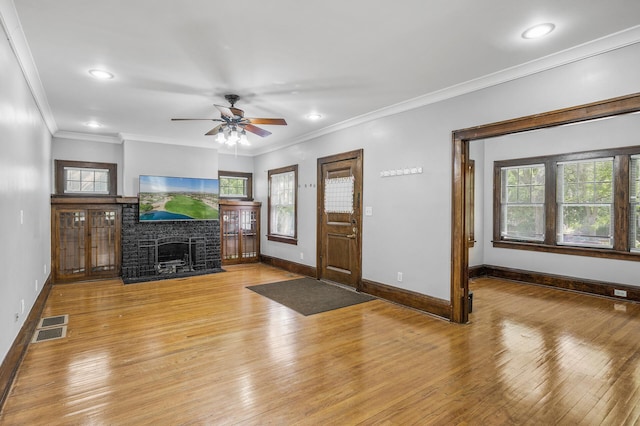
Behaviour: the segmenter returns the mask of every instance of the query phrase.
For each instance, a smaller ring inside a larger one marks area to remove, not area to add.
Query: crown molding
[[[535,74],[582,60],[635,44],[640,43],[640,25],[605,36],[531,61],[436,91],[386,107],[349,119],[274,146],[255,151],[254,155],[261,155],[314,139],[332,133],[368,122],[404,112],[497,85]]]
[[[67,139],[87,141],[95,142],[108,143],[120,144],[123,142],[121,138],[117,136],[100,135],[96,134],[78,132],[64,131],[58,131],[52,136],[55,138]]]
[[[211,146],[210,140],[181,139],[167,138],[127,133],[119,133],[118,136],[122,142],[133,141],[164,144],[197,147],[217,150],[217,146]]]
[[[36,66],[16,11],[15,6],[12,0],[0,0],[0,24],[4,31],[36,104],[45,124],[52,136],[59,130],[58,129]]]

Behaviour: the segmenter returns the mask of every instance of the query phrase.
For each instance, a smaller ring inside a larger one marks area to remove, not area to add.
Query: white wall
[[[52,171],[52,185],[51,192],[55,194],[55,179],[54,160],[83,161],[94,162],[113,163],[117,164],[117,194],[123,194],[123,145],[119,143],[110,143],[85,140],[70,139],[54,137],[52,143],[52,159],[51,163]]]
[[[0,41],[0,130],[2,150],[0,158],[0,233],[2,240],[0,247],[0,359],[4,359],[49,275],[51,252],[50,227],[50,199],[51,177],[50,161],[51,137],[38,110],[5,34],[0,30],[3,37]],[[24,299],[24,313],[20,304]],[[14,314],[19,314],[17,321]]]
[[[363,218],[363,278],[444,299],[450,299],[451,201],[451,132],[455,130],[610,98],[640,91],[640,79],[636,76],[640,65],[640,44],[636,44],[523,78],[319,137],[307,142],[256,157],[254,178],[257,199],[266,203],[267,193],[266,170],[299,163],[300,183],[315,182],[316,158],[360,148],[364,148],[364,184],[363,205],[373,207],[373,216]],[[292,261],[315,266],[316,208],[315,188],[300,188],[298,246],[262,240],[262,253]],[[541,255],[528,269],[547,271],[550,266],[560,274],[565,256]],[[380,170],[408,166],[424,166],[425,174],[391,178],[379,178]],[[606,274],[607,281],[629,280],[616,274],[619,262],[598,262]],[[592,258],[578,258],[576,264],[594,262]],[[403,271],[403,282],[396,282],[396,274]],[[491,230],[484,229],[484,241],[491,236]],[[266,234],[266,214],[263,214],[262,228]],[[304,260],[300,260],[300,251],[305,253]]]
[[[218,150],[211,148],[203,148],[156,143],[134,140],[125,140],[123,150],[124,163],[123,168],[123,196],[137,196],[139,187],[139,175],[147,175],[205,178],[217,179],[218,169]]]
[[[219,154],[218,158],[219,170],[230,171],[249,173],[253,173],[254,163],[253,157],[246,156],[226,154]]]

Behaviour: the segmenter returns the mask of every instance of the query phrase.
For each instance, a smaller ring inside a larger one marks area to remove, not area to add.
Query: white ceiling
[[[265,139],[250,134],[251,148],[239,147],[239,153],[254,154],[297,142],[381,114],[391,113],[436,99],[496,83],[625,44],[639,42],[640,0],[539,0],[532,2],[505,0],[325,0],[315,3],[297,0],[242,0],[227,2],[204,0],[66,0],[62,1],[14,0],[18,20],[7,17],[11,0],[3,0],[3,23],[29,77],[29,48],[38,73],[31,73],[31,87],[44,89],[38,101],[51,130],[64,137],[85,134],[217,147],[213,137],[203,135],[218,123],[206,121],[172,122],[172,117],[217,118],[219,113],[212,104],[227,105],[223,95],[236,92],[241,98],[237,105],[250,117],[285,117],[289,126],[260,126],[274,133]],[[542,40],[525,40],[519,36],[526,28],[541,22],[554,22],[557,30]],[[96,81],[86,72],[93,68],[107,69],[116,75],[111,81]],[[83,124],[94,119],[104,127],[93,131]],[[313,122],[304,117],[313,111],[323,115],[323,119]],[[23,33],[27,43],[19,43]]]

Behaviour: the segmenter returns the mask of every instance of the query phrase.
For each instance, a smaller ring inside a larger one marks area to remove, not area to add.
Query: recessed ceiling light
[[[92,69],[88,71],[90,75],[97,79],[104,80],[113,79],[114,77],[115,76],[111,73],[107,71],[96,69]]]
[[[542,23],[544,24],[539,24],[532,27],[526,30],[522,34],[522,38],[527,39],[533,39],[540,38],[547,35],[555,29],[555,25],[551,23]]]
[[[102,124],[99,123],[94,121],[90,121],[90,122],[85,123],[85,126],[92,128],[98,128],[102,127]]]
[[[318,120],[322,118],[322,115],[318,113],[311,113],[307,115],[306,114],[306,118],[310,120]]]

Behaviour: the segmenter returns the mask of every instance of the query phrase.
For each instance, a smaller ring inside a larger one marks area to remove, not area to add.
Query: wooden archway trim
[[[466,186],[465,177],[469,159],[469,143],[474,140],[485,139],[515,133],[552,127],[607,117],[640,111],[640,93],[633,94],[577,106],[464,129],[452,131],[452,206],[451,255],[451,304],[452,310],[451,321],[458,323],[468,323],[468,291],[468,253],[465,223],[465,218],[467,214],[465,210]]]

